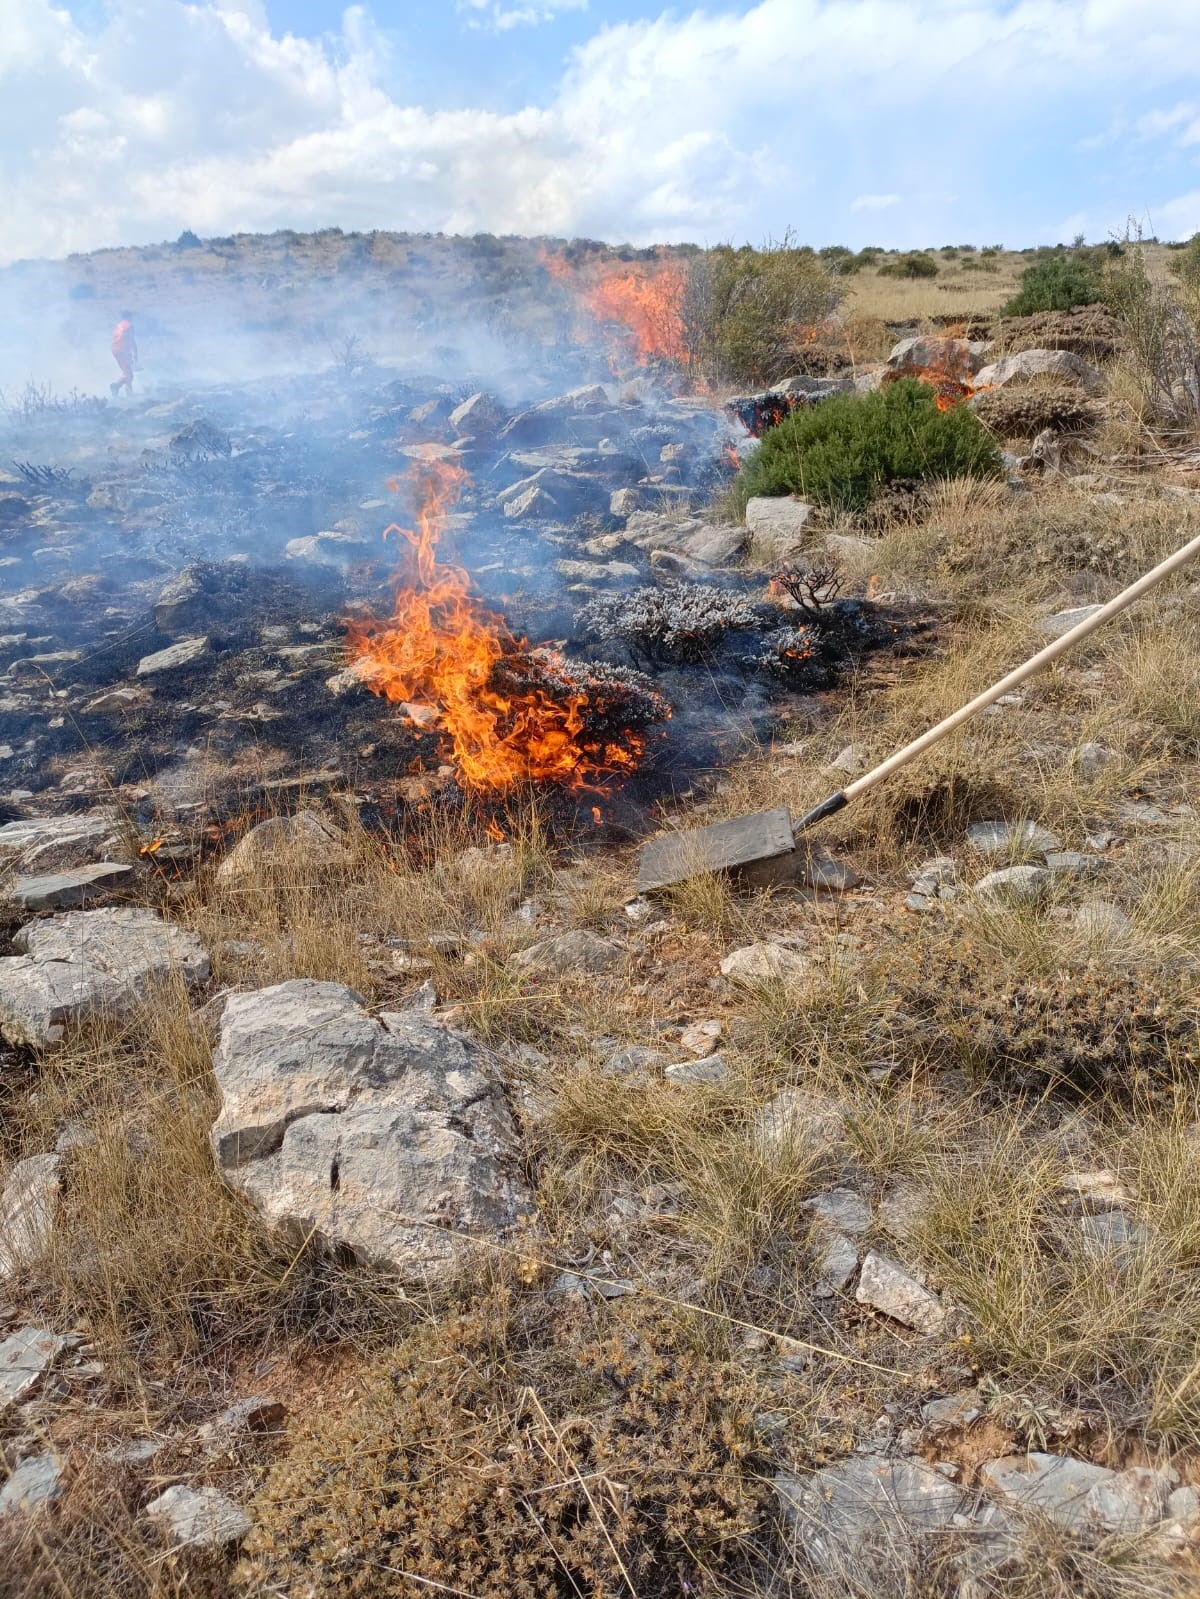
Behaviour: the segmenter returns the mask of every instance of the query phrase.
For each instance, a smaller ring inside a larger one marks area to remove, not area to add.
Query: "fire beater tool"
[[[1200,555],[1200,541],[1197,537],[970,701],[849,785],[837,790],[792,823],[786,806],[693,830],[669,832],[647,842],[639,860],[637,892],[647,894],[706,872],[731,871],[752,883],[786,880],[798,837],[823,819],[834,815],[953,732],[1109,621],[1166,578]]]

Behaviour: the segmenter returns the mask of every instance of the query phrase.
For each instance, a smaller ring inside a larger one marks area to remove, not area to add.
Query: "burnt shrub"
[[[996,476],[1002,471],[999,447],[977,418],[965,405],[939,411],[935,388],[911,378],[901,380],[871,394],[838,394],[814,406],[794,412],[766,435],[735,481],[734,501],[742,510],[750,497],[797,494],[829,506],[862,510],[893,481]]]
[[[253,1589],[334,1599],[356,1595],[407,1596],[425,1587],[487,1599],[637,1593],[643,1599],[661,1599],[697,1589],[728,1592],[723,1580],[735,1575],[741,1537],[754,1522],[758,1496],[747,1467],[752,1441],[747,1385],[722,1364],[687,1346],[662,1314],[615,1310],[595,1319],[589,1307],[568,1305],[536,1327],[527,1302],[520,1318],[496,1295],[475,1312],[411,1339],[365,1374],[360,1395],[350,1405],[330,1408],[275,1469],[257,1501],[246,1572]]]
[[[1103,285],[1099,274],[1089,259],[1064,255],[1050,257],[1035,262],[1023,271],[1017,293],[1002,309],[1001,317],[1019,316],[1048,311],[1067,311],[1077,306],[1093,304],[1104,298]]]

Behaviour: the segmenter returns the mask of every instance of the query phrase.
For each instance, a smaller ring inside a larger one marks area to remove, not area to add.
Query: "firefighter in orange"
[[[134,366],[139,359],[133,325],[133,313],[129,310],[122,312],[120,320],[114,330],[112,340],[112,352],[121,372],[121,378],[110,385],[110,392],[114,398],[122,388],[132,394]]]

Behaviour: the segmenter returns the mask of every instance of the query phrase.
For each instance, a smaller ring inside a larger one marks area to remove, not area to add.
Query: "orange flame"
[[[685,284],[685,273],[680,263],[661,256],[652,261],[594,260],[575,266],[562,255],[543,250],[539,259],[553,280],[567,288],[593,323],[610,334],[610,365],[616,374],[628,366],[644,366],[657,359],[683,365],[688,357],[681,309]],[[586,334],[577,330],[577,342],[584,342]]]
[[[416,491],[416,531],[393,524],[384,532],[408,542],[398,574],[394,613],[391,618],[348,621],[348,643],[354,668],[367,688],[398,705],[410,725],[441,731],[460,784],[474,791],[502,793],[528,780],[584,789],[599,778],[633,771],[646,747],[643,735],[628,729],[619,744],[589,736],[583,715],[589,699],[560,658],[547,651],[532,652],[471,594],[468,574],[459,566],[437,560],[436,548],[449,512],[470,479],[461,468],[442,460],[421,460],[406,473]],[[535,660],[548,665],[566,691],[560,701],[532,682],[507,692],[497,686],[497,666],[516,667],[508,675],[520,682],[520,666]]]
[[[959,367],[949,361],[913,369],[903,370],[885,375],[884,382],[896,381],[902,377],[912,377],[936,389],[936,407],[943,412],[947,412],[969,399],[975,394],[987,389],[990,385],[974,386],[970,380],[972,375],[968,366]]]

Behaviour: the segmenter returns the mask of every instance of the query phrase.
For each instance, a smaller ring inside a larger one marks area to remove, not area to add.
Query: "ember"
[[[348,627],[353,668],[367,688],[398,705],[410,725],[440,730],[461,786],[477,792],[503,793],[524,782],[548,783],[579,790],[634,771],[645,753],[648,725],[669,715],[669,706],[650,686],[603,667],[574,672],[551,650],[531,650],[471,594],[469,576],[459,565],[439,561],[435,552],[449,512],[469,481],[462,469],[442,459],[417,461],[408,474],[417,495],[416,532],[393,524],[385,532],[408,542],[398,577],[394,614],[390,619],[351,620]]]
[[[882,381],[885,385],[905,377],[913,377],[937,390],[936,406],[940,411],[947,412],[990,386],[986,384],[978,388],[971,382],[973,375],[969,364],[960,365],[950,359],[933,364],[914,368],[902,368],[885,373]]]

